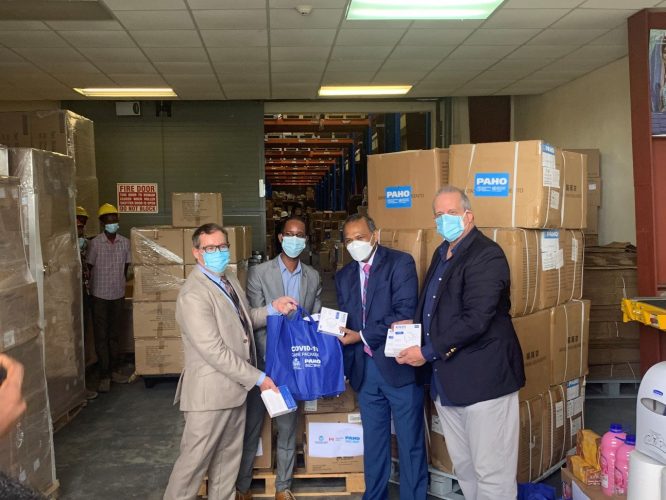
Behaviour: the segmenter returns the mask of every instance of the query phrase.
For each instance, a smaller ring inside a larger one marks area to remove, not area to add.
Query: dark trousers
[[[118,367],[119,359],[119,339],[121,318],[123,313],[123,304],[124,298],[113,300],[107,300],[91,296],[95,345],[98,361],[99,375],[101,379],[110,378],[112,371]]]
[[[388,384],[379,371],[373,359],[368,357],[365,361],[364,380],[358,395],[364,438],[364,470],[366,489],[363,500],[387,500],[391,463],[391,413],[393,418],[398,444],[400,471],[400,499],[425,500],[427,495],[428,475],[425,448],[424,419],[424,387],[412,384],[397,388]]]

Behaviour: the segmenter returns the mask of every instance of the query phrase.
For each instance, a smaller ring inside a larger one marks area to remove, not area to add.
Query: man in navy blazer
[[[413,318],[418,298],[418,283],[414,259],[408,254],[378,245],[378,232],[372,219],[364,215],[354,214],[347,219],[343,228],[344,242],[354,261],[339,270],[335,277],[338,305],[339,309],[348,313],[347,328],[341,329],[345,335],[339,339],[344,345],[345,374],[358,395],[364,434],[364,469],[366,488],[364,500],[387,500],[391,461],[390,439],[392,414],[398,443],[400,466],[400,498],[419,500],[426,499],[428,478],[425,450],[423,414],[424,398],[423,386],[417,378],[417,368],[398,364],[395,359],[383,356],[388,328],[395,322]]]
[[[509,267],[502,249],[476,229],[469,199],[460,189],[446,185],[436,195],[433,204],[437,229],[444,240],[435,253],[428,271],[414,320],[422,323],[423,347],[409,347],[399,354],[398,361],[415,367],[430,363],[433,369],[431,391],[442,424],[447,447],[465,498],[473,500],[514,500],[517,495],[516,479],[519,438],[519,408],[518,391],[525,383],[522,352],[509,315],[510,299]]]

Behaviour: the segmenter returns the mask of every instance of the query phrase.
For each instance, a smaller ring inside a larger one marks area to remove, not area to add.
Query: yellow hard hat
[[[111,204],[107,203],[105,203],[99,207],[98,213],[98,217],[109,214],[117,214],[118,212],[117,208]]]
[[[84,217],[89,218],[89,215],[86,209],[85,208],[81,206],[77,206],[76,209],[76,216],[80,216]]]

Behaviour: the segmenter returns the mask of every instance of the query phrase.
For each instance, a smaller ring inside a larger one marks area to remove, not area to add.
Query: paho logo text
[[[474,195],[477,197],[505,197],[509,196],[509,173],[476,173],[474,180]]]

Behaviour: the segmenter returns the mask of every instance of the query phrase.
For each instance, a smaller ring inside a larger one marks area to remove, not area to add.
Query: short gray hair
[[[376,231],[376,225],[374,220],[368,215],[356,213],[349,216],[345,221],[343,225],[343,232],[345,227],[349,223],[356,222],[361,220],[365,221],[371,233]]]
[[[207,223],[197,228],[194,232],[192,236],[193,247],[198,249],[200,245],[200,238],[201,234],[205,234],[209,235],[216,232],[220,232],[224,234],[227,244],[229,243],[227,230],[221,226],[215,223]]]
[[[436,193],[433,199],[433,213],[434,211],[434,202],[441,194],[452,193],[458,193],[461,197],[463,209],[466,211],[471,211],[472,209],[470,200],[463,190],[455,186],[447,184],[441,187]]]

